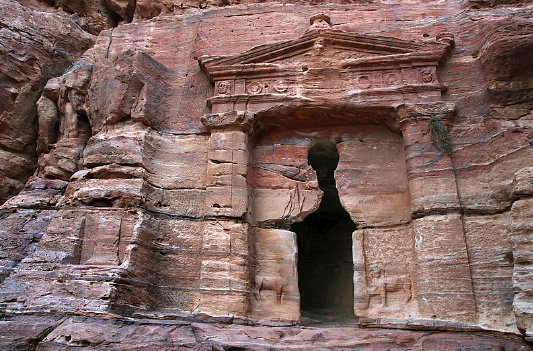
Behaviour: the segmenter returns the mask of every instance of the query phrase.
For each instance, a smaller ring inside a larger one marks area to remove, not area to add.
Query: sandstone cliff
[[[107,1],[85,2],[0,0],[2,47],[0,79],[0,176],[2,181],[0,219],[0,307],[3,313],[3,348],[32,350],[81,349],[262,349],[528,350],[527,342],[533,342],[532,239],[533,160],[533,6],[527,3],[478,1],[415,3],[208,1]]]

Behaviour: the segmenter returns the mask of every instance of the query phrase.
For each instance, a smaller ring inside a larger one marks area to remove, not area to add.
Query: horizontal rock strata
[[[346,349],[399,350],[528,350],[533,328],[532,252],[533,136],[533,6],[526,3],[475,1],[435,3],[395,3],[228,1],[105,1],[87,2],[0,0],[0,33],[3,53],[0,68],[0,295],[2,348],[37,350],[97,349],[302,350]],[[302,277],[326,277],[320,284],[304,282]]]
[[[3,336],[0,344],[4,350],[17,350],[32,347],[38,350],[97,349],[120,350],[183,350],[187,349],[202,350],[225,350],[229,349],[248,350],[335,350],[339,349],[376,350],[425,350],[438,351],[446,349],[451,351],[468,349],[475,350],[499,350],[524,351],[532,349],[517,338],[504,338],[496,336],[442,332],[360,329],[349,327],[325,328],[301,327],[277,327],[207,324],[178,321],[171,322],[142,320],[112,320],[86,317],[36,316],[31,317],[11,315],[6,315],[0,328]]]

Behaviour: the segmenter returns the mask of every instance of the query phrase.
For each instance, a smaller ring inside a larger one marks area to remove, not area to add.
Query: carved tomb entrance
[[[387,37],[374,37],[335,29],[327,15],[312,16],[310,28],[297,39],[257,47],[236,56],[200,57],[199,64],[213,84],[214,94],[207,101],[212,113],[204,116],[202,121],[210,133],[207,195],[206,204],[214,216],[239,218],[248,222],[250,247],[254,257],[249,270],[242,269],[232,274],[239,278],[248,273],[253,290],[246,305],[244,291],[223,292],[241,306],[241,315],[280,320],[300,320],[300,301],[303,309],[317,305],[314,300],[305,296],[307,280],[298,286],[297,260],[298,248],[294,231],[308,232],[314,230],[302,222],[307,215],[309,222],[328,211],[318,207],[322,196],[312,166],[317,144],[333,150],[330,144],[317,141],[324,140],[337,143],[339,162],[334,174],[341,204],[357,227],[352,236],[353,268],[353,311],[356,316],[378,318],[438,318],[471,321],[475,308],[460,212],[439,217],[439,213],[455,211],[460,208],[451,158],[433,147],[428,131],[430,116],[445,121],[453,116],[455,107],[442,101],[442,84],[438,81],[437,68],[453,44],[453,36],[441,33],[435,41],[416,42]],[[435,245],[450,258],[451,265],[437,265],[432,258]],[[312,130],[313,125],[320,121],[322,113],[337,124],[331,134],[331,125]],[[317,293],[326,301],[332,297],[325,289]],[[343,306],[345,293],[337,296],[337,306]],[[318,182],[328,189],[327,181],[318,177]],[[430,210],[435,216],[419,218]],[[435,173],[439,175],[438,187],[433,182]],[[337,213],[339,224],[347,217]],[[447,241],[445,246],[438,244],[444,236]],[[313,275],[304,269],[300,275]]]

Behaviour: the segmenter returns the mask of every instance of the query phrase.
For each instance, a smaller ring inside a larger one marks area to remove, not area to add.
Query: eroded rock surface
[[[0,181],[2,185],[0,191],[0,202],[3,202],[21,190],[29,176],[34,172],[37,159],[36,146],[37,132],[37,110],[47,111],[48,120],[43,122],[42,138],[52,140],[54,132],[54,127],[57,122],[53,105],[43,99],[37,108],[36,103],[41,95],[43,87],[48,79],[62,74],[69,65],[94,43],[95,37],[85,32],[69,19],[55,14],[38,12],[20,5],[16,1],[4,0],[0,4],[0,20],[2,48],[0,76]]]
[[[2,2],[5,68],[0,83],[5,88],[0,133],[3,200],[7,200],[0,209],[1,263],[0,304],[6,349],[65,350],[69,348],[251,350],[284,349],[461,350],[529,350],[533,325],[531,278],[532,152],[533,6],[480,1],[398,4],[235,2],[112,1],[82,2]],[[356,325],[394,329],[357,329]],[[100,34],[90,50],[94,37],[82,30]],[[442,331],[467,331],[475,334],[455,334]]]
[[[439,351],[444,350],[457,351],[466,349],[479,351],[492,350],[527,351],[533,349],[516,338],[502,338],[482,335],[439,332],[359,329],[352,327],[323,328],[303,327],[277,327],[207,324],[178,321],[171,322],[139,320],[134,322],[120,319],[113,320],[83,317],[39,316],[30,317],[13,315],[6,315],[0,329],[3,336],[0,344],[4,350],[16,350],[34,348],[38,350],[68,350],[74,348],[84,350],[184,350],[188,349],[201,350],[244,350],[249,351],[286,350],[336,350],[340,349],[361,350],[410,350]]]

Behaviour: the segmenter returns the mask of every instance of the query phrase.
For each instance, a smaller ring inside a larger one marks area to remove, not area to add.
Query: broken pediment
[[[208,100],[214,113],[242,110],[253,111],[277,101],[297,98],[301,99],[322,100],[326,98],[360,103],[364,101],[369,103],[416,102],[439,101],[443,88],[437,77],[437,66],[444,61],[453,43],[453,35],[441,33],[435,41],[417,42],[382,36],[372,36],[332,29],[329,17],[323,14],[312,16],[310,28],[297,39],[259,46],[237,55],[212,57],[206,56],[199,58],[199,64],[214,85],[214,96]],[[239,106],[245,101],[245,107]]]

